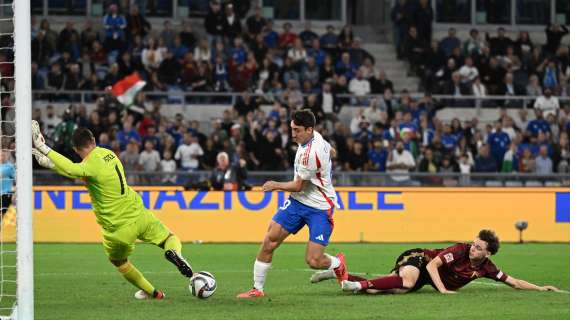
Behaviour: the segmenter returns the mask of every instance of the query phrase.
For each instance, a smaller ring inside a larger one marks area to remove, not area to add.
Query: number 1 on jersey
[[[121,191],[121,195],[124,195],[125,191],[125,188],[122,175],[118,166],[119,165],[115,165],[115,171],[116,171],[119,178],[120,185]]]

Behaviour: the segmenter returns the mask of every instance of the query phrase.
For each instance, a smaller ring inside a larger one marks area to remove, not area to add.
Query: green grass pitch
[[[216,294],[208,300],[200,300],[191,296],[187,286],[188,282],[164,259],[160,249],[150,245],[138,244],[131,260],[155,286],[165,291],[168,299],[161,301],[137,301],[132,297],[136,289],[126,282],[106,259],[101,244],[36,244],[35,249],[35,305],[36,319],[162,319],[318,319],[534,319],[570,319],[570,293],[532,292],[518,291],[490,280],[478,280],[459,291],[457,295],[440,295],[429,286],[414,294],[371,296],[342,293],[334,280],[312,285],[308,282],[311,272],[304,263],[305,245],[285,243],[277,252],[265,287],[267,298],[242,301],[235,299],[235,295],[250,288],[252,280],[252,265],[258,244],[220,244],[184,245],[184,253],[195,269],[211,271],[216,277],[219,286]],[[551,284],[570,291],[570,244],[504,244],[493,261],[507,274],[539,284]],[[330,244],[329,253],[345,252],[349,270],[374,275],[389,272],[399,252],[414,247],[442,247],[446,244]]]

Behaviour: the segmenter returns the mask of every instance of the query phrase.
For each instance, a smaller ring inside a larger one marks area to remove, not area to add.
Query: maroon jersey
[[[476,279],[485,277],[497,281],[505,282],[508,276],[495,266],[490,259],[486,259],[483,263],[476,267],[472,267],[469,258],[470,244],[459,243],[445,249],[425,250],[424,253],[432,259],[439,257],[444,264],[439,269],[440,277],[447,290],[456,290],[466,285],[470,282]]]

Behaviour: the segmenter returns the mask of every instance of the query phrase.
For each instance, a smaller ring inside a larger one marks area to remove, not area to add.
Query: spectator
[[[487,45],[483,39],[481,39],[478,29],[471,29],[469,35],[469,39],[465,41],[463,46],[464,52],[466,56],[478,56],[483,54],[485,48],[487,48]]]
[[[394,6],[391,10],[391,19],[394,25],[394,36],[397,52],[398,58],[402,58],[404,55],[404,43],[407,36],[410,23],[410,15],[411,11],[408,4],[406,0],[398,0]]]
[[[490,46],[492,55],[497,55],[504,56],[507,52],[507,48],[513,45],[512,40],[506,36],[506,31],[503,27],[499,27],[497,31],[497,37],[491,38],[487,32],[486,35],[486,39]]]
[[[174,46],[174,42],[176,35],[175,31],[173,30],[171,26],[171,22],[169,20],[165,20],[163,23],[163,29],[160,33],[160,39],[162,39],[164,43],[167,48],[171,48]]]
[[[0,173],[2,177],[0,185],[1,200],[0,201],[0,212],[2,219],[11,205],[14,198],[14,193],[15,191],[14,184],[16,177],[16,172],[14,163],[11,161],[9,152],[5,150],[0,150]]]
[[[257,98],[253,97],[247,92],[243,92],[241,96],[237,99],[236,103],[233,108],[234,108],[235,112],[237,112],[238,116],[243,116],[243,117],[247,116],[248,113],[253,112],[259,109],[259,104]]]
[[[233,4],[230,3],[226,5],[225,12],[224,24],[223,28],[224,36],[228,37],[230,43],[232,43],[234,38],[242,34],[242,27],[241,22],[239,17],[235,14]]]
[[[356,103],[360,105],[368,103],[368,99],[364,98],[366,96],[370,94],[370,84],[368,80],[363,77],[363,72],[359,69],[356,73],[356,77],[351,80],[349,86],[349,92],[357,97],[353,103]]]
[[[207,36],[207,42],[211,45],[218,41],[222,41],[225,30],[226,21],[223,13],[221,7],[219,0],[214,0],[210,2],[210,7],[207,15],[204,21],[204,25],[206,30]]]
[[[297,38],[298,38],[296,34],[292,32],[292,25],[288,22],[283,25],[283,32],[279,37],[279,42],[278,44],[279,48],[285,50],[292,47],[294,44]]]
[[[279,43],[279,34],[274,30],[273,29],[273,21],[269,20],[263,32],[263,39],[266,46],[270,49],[275,49],[278,47]]]
[[[422,41],[418,36],[416,27],[410,27],[408,37],[406,41],[405,52],[406,56],[410,63],[410,71],[413,72],[418,73],[421,66],[425,65],[424,57],[427,51],[428,45]]]
[[[497,164],[497,168],[501,166],[506,152],[510,145],[511,141],[510,137],[506,133],[502,131],[502,124],[500,120],[495,123],[495,131],[489,135],[487,139],[487,143],[490,147],[491,153]]]
[[[411,153],[404,149],[404,145],[402,141],[398,141],[396,144],[396,148],[390,152],[388,157],[387,164],[387,172],[391,173],[390,178],[394,184],[399,185],[407,185],[410,180],[410,176],[406,174],[416,166],[415,161]]]
[[[160,156],[158,152],[155,148],[154,142],[147,140],[144,145],[144,150],[140,153],[139,160],[139,165],[142,170],[147,174],[152,173],[159,171],[161,161]],[[142,181],[147,184],[152,182],[153,176],[148,175],[144,175]]]
[[[519,172],[524,173],[532,173],[536,171],[536,162],[534,158],[530,149],[528,148],[524,148],[523,150],[521,159],[519,161]]]
[[[129,14],[126,19],[127,23],[127,38],[131,43],[137,35],[141,37],[141,38],[145,38],[148,33],[152,29],[150,24],[140,12],[138,5],[133,5]]]
[[[388,151],[384,147],[383,141],[379,140],[374,140],[372,144],[373,148],[368,151],[368,160],[369,158],[368,168],[373,171],[384,172],[386,171],[386,162],[388,158]]]
[[[326,33],[320,37],[320,44],[323,49],[327,51],[327,53],[331,55],[335,55],[337,50],[338,41],[338,37],[335,33],[335,30],[333,26],[329,25],[326,28]]]
[[[247,179],[246,162],[244,159],[240,159],[237,164],[230,164],[229,157],[226,152],[219,152],[216,158],[217,164],[210,177],[209,182],[212,190],[237,191],[242,191],[252,189],[245,181]]]
[[[391,89],[389,90],[394,91],[393,82],[386,78],[386,74],[383,69],[379,69],[375,74],[376,75],[370,78],[369,79],[372,94],[384,94],[384,93],[386,89]]]
[[[43,127],[43,131],[47,137],[52,137],[55,131],[55,128],[63,121],[60,117],[56,115],[54,108],[51,104],[46,107],[46,112],[44,117],[41,120]]]
[[[534,104],[534,108],[541,110],[544,117],[546,118],[551,114],[557,117],[560,108],[558,98],[552,96],[552,92],[550,88],[546,88],[543,96],[539,96],[536,100]]]
[[[526,128],[526,132],[527,130],[531,135],[535,137],[539,135],[539,133],[550,133],[550,126],[543,116],[543,112],[542,109],[535,109],[535,113],[536,119],[529,122]]]
[[[446,57],[449,57],[456,48],[460,48],[461,46],[461,41],[457,38],[456,34],[457,32],[455,28],[450,28],[448,31],[448,36],[442,39],[440,43],[440,48]]]
[[[322,67],[324,63],[326,56],[325,52],[321,49],[321,45],[319,40],[318,38],[313,40],[310,47],[307,51],[307,55],[315,59],[315,61],[319,67]]]
[[[69,21],[67,22],[66,22],[65,26],[61,31],[59,35],[58,40],[57,48],[59,52],[67,51],[68,45],[72,40],[72,38],[75,38],[77,42],[79,38],[79,34],[74,27],[74,23],[70,21]]]
[[[341,31],[338,37],[338,46],[341,50],[345,50],[351,48],[354,40],[354,36],[352,28],[350,25],[345,25],[341,30]]]
[[[557,24],[549,24],[546,28],[545,32],[546,32],[547,43],[544,47],[545,52],[550,55],[554,55],[560,46],[562,38],[566,36],[569,32],[566,26]]]
[[[109,7],[109,13],[103,17],[103,22],[105,29],[105,48],[107,52],[117,51],[121,51],[123,47],[124,35],[124,31],[127,27],[127,23],[125,17],[119,14],[118,10],[118,6],[115,4],[111,4]]]
[[[374,58],[369,52],[362,48],[362,40],[360,37],[356,37],[353,41],[351,46],[348,50],[351,57],[351,61],[356,67],[360,67],[364,64],[367,59],[369,62],[372,66],[376,60]]]
[[[246,22],[248,33],[248,35],[250,39],[254,39],[258,36],[257,35],[261,34],[267,23],[267,21],[262,15],[262,10],[261,6],[256,6],[254,10],[254,14],[247,19]]]
[[[553,164],[548,154],[548,147],[544,145],[540,147],[539,155],[536,157],[535,161],[536,165],[535,172],[540,175],[547,175],[552,174],[553,170]]]
[[[204,154],[203,150],[199,144],[197,138],[189,133],[185,133],[183,143],[177,149],[174,158],[178,161],[180,161],[180,169],[189,172],[197,170],[199,166],[198,158]]]
[[[186,47],[188,50],[193,51],[195,47],[197,42],[197,38],[194,32],[193,31],[192,24],[188,21],[184,21],[183,24],[183,29],[179,34],[182,46]]]
[[[542,89],[537,75],[536,74],[532,74],[529,78],[529,83],[526,88],[526,95],[529,96],[537,97],[542,96]]]
[[[299,34],[299,38],[300,38],[305,48],[309,48],[314,46],[314,40],[318,41],[319,40],[319,36],[314,32],[313,32],[311,26],[312,28],[311,22],[310,20],[306,20],[304,30]]]
[[[471,85],[479,75],[478,69],[474,66],[474,63],[472,58],[468,56],[465,60],[465,64],[459,69],[459,75],[460,73],[462,79],[461,80],[462,83]]]
[[[474,171],[480,173],[489,173],[498,171],[497,162],[490,154],[489,146],[486,144],[480,147],[479,154],[475,160],[475,166]]]
[[[431,43],[432,37],[432,25],[434,18],[433,11],[431,5],[428,0],[419,0],[419,7],[415,11],[414,16],[415,24],[418,29],[419,33],[419,37],[426,43]]]
[[[553,166],[556,170],[556,172],[563,174],[570,173],[570,145],[567,132],[563,132],[560,136],[558,143],[554,145],[553,158]]]
[[[165,184],[175,184],[176,182],[176,176],[177,175],[173,174],[176,170],[176,163],[172,158],[172,153],[169,151],[165,151],[163,154],[163,158],[160,162],[160,170],[162,177],[161,182]]]
[[[123,129],[117,132],[116,137],[120,144],[121,150],[125,150],[125,147],[126,149],[128,143],[133,142],[140,144],[141,140],[141,138],[137,131],[133,128],[132,122],[126,120],[123,124]]]
[[[126,173],[127,184],[131,185],[136,185],[139,181],[137,171],[139,171],[139,160],[140,156],[139,151],[139,144],[135,141],[130,141],[126,146],[125,150],[121,152],[119,157],[123,165],[124,170]]]

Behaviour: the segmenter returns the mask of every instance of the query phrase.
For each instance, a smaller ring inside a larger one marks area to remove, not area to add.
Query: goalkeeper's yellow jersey
[[[60,174],[72,178],[78,178],[83,179],[86,183],[98,224],[106,230],[113,231],[122,226],[130,223],[136,220],[145,209],[141,198],[139,194],[130,188],[127,184],[123,166],[118,157],[110,150],[104,148],[96,147],[90,153],[81,163],[74,163],[62,155],[52,150],[48,153],[47,157],[55,164],[55,170]]]

